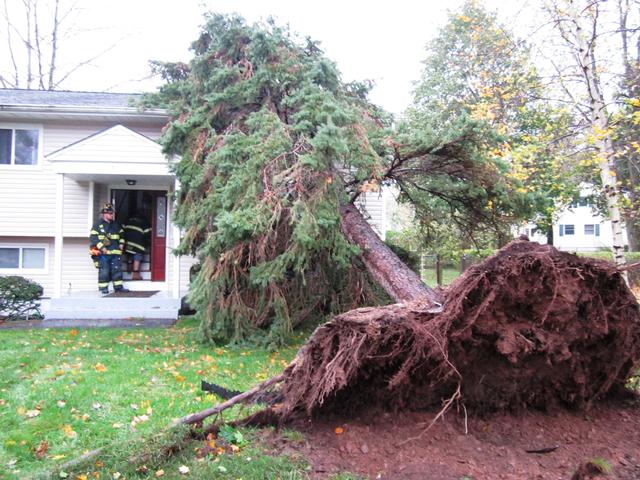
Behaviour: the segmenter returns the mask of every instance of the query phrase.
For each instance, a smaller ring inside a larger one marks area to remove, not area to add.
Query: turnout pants
[[[108,288],[109,282],[112,281],[116,291],[123,288],[121,260],[121,255],[114,255],[101,255],[100,260],[100,265],[98,275],[98,287],[100,290]]]

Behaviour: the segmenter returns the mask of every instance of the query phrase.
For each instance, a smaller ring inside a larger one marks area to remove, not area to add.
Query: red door
[[[166,259],[167,214],[167,192],[148,192],[153,195],[152,210],[152,222],[151,226],[152,230],[151,247],[151,281],[165,281]]]

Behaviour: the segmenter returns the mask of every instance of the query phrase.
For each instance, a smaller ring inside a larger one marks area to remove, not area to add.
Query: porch
[[[43,299],[40,306],[43,316],[42,327],[55,327],[68,326],[81,327],[129,325],[134,326],[142,326],[146,323],[159,324],[172,324],[177,320],[181,304],[181,298],[175,298],[167,290],[144,290],[140,289],[121,296],[102,296],[97,290],[91,291],[76,292],[55,298]]]

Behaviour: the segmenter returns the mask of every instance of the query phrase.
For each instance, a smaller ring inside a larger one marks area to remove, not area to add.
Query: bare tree
[[[573,87],[580,89],[572,95],[577,110],[581,113],[589,131],[588,142],[593,150],[612,228],[613,250],[614,262],[618,265],[625,264],[623,229],[621,210],[621,200],[616,173],[616,153],[614,147],[612,126],[603,89],[602,75],[603,71],[600,60],[598,46],[604,42],[602,29],[601,4],[603,0],[554,0],[546,3],[546,10],[552,17],[555,28],[568,48],[573,68],[561,70],[565,78],[560,80],[564,86],[567,74],[579,82]]]
[[[92,63],[114,47],[115,43],[104,48],[99,49],[85,58],[79,59],[70,64],[60,65],[61,49],[67,49],[75,37],[86,32],[73,21],[81,11],[79,0],[68,1],[64,0],[18,0],[12,1],[2,0],[1,13],[5,33],[0,33],[2,43],[7,52],[0,55],[0,86],[7,88],[20,88],[46,90],[55,90],[76,71]]]

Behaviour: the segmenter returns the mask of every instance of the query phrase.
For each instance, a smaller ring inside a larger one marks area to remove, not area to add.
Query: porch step
[[[137,320],[150,319],[177,319],[180,306],[180,299],[169,298],[164,295],[157,294],[146,298],[121,298],[97,297],[95,293],[87,296],[80,296],[76,295],[59,298],[52,298],[47,306],[43,305],[44,323],[55,320],[102,320],[125,319]]]

